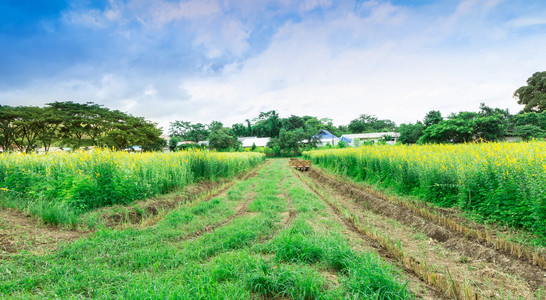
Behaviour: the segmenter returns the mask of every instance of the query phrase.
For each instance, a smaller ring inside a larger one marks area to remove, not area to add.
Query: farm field
[[[91,152],[51,153],[46,155],[4,154],[0,157],[0,207],[9,207],[30,212],[50,224],[58,224],[76,226],[82,214],[102,207],[120,204],[128,204],[134,201],[167,193],[198,181],[230,178],[264,161],[264,156],[256,153],[220,153],[205,151],[188,151],[172,153],[131,153],[110,151],[106,149],[96,149]]]
[[[155,215],[136,219],[126,218],[117,223],[105,223],[98,229],[83,231],[71,230],[82,236],[71,236],[54,246],[35,251],[30,247],[3,255],[0,261],[0,297],[29,298],[96,298],[261,299],[266,298],[293,299],[338,299],[342,298],[385,299],[482,299],[493,298],[516,299],[542,299],[546,281],[546,271],[544,267],[481,242],[477,237],[462,234],[444,224],[427,219],[426,214],[418,214],[390,198],[314,166],[307,172],[299,172],[289,168],[287,159],[272,159],[237,178],[206,189],[215,190],[204,197],[196,197]],[[180,197],[180,192],[157,197],[156,203]],[[0,221],[3,232],[12,232],[9,223]],[[43,230],[45,225],[35,224]]]
[[[487,221],[497,222],[517,228],[521,228],[536,234],[540,237],[546,237],[546,142],[540,141],[523,143],[492,143],[447,145],[371,146],[323,151],[311,151],[303,154],[308,159],[336,173],[392,190],[401,195],[413,196],[440,207],[454,207]],[[539,242],[545,243],[546,238]]]

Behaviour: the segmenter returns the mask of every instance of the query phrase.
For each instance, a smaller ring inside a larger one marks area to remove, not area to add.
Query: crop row
[[[97,149],[92,152],[52,153],[46,155],[8,154],[0,154],[0,187],[5,195],[17,195],[18,200],[22,198],[44,206],[53,207],[57,209],[68,208],[76,214],[108,205],[129,203],[133,201],[168,192],[198,180],[212,180],[222,177],[231,177],[263,161],[264,155],[253,153],[220,153],[205,151],[193,151],[170,153],[125,153],[101,149]]]
[[[542,235],[546,234],[546,142],[533,141],[528,143],[494,143],[447,145],[373,146],[354,148],[305,152],[304,157],[337,173],[373,184],[394,189],[398,193],[417,197],[444,207],[455,207],[478,214],[487,220],[508,224],[515,227],[523,228]]]

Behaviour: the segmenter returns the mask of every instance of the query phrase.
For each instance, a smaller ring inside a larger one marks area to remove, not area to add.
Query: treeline
[[[27,153],[43,147],[47,152],[51,146],[70,147],[74,149],[81,147],[94,146],[113,148],[118,150],[137,145],[146,150],[158,149],[165,145],[166,141],[160,138],[162,132],[155,124],[140,117],[136,117],[116,110],[111,110],[100,105],[89,102],[81,104],[68,101],[48,103],[45,107],[23,106],[12,107],[0,105],[0,146],[5,151],[19,150]]]
[[[335,126],[331,119],[326,118],[320,119],[313,116],[300,116],[292,115],[286,118],[281,118],[275,110],[261,112],[254,120],[246,119],[244,123],[238,123],[226,128],[221,122],[213,121],[209,124],[196,123],[177,121],[171,123],[169,133],[171,138],[169,144],[171,149],[175,149],[178,142],[183,141],[192,141],[196,143],[200,141],[209,141],[209,147],[221,150],[236,150],[241,146],[236,137],[247,137],[251,136],[271,138],[267,151],[273,151],[272,155],[281,156],[287,156],[298,155],[304,149],[315,148],[318,142],[316,135],[320,130],[325,129],[337,136],[347,133],[378,132],[395,131],[395,122],[388,120],[382,120],[372,115],[363,114],[346,125]],[[184,145],[183,147],[192,147]]]
[[[396,129],[400,134],[399,141],[406,144],[415,143],[425,144],[428,143],[458,143],[476,141],[496,141],[503,140],[507,137],[516,137],[525,140],[529,140],[533,138],[542,138],[546,137],[546,112],[521,112],[515,115],[511,115],[508,110],[489,107],[482,103],[479,112],[461,112],[452,114],[444,118],[439,111],[434,110],[427,113],[423,121],[418,121],[414,123],[402,124]]]
[[[433,110],[426,114],[423,120],[398,126],[391,120],[379,119],[373,115],[363,114],[346,125],[335,126],[330,119],[321,119],[311,116],[299,116],[293,115],[286,118],[281,118],[276,111],[262,112],[254,119],[234,124],[230,127],[225,127],[221,122],[213,121],[209,124],[196,123],[177,121],[170,124],[170,149],[176,149],[178,141],[209,141],[209,146],[219,150],[238,151],[240,147],[237,137],[257,136],[272,138],[265,151],[272,151],[271,155],[280,156],[288,156],[297,155],[306,150],[315,148],[318,143],[316,136],[320,130],[325,129],[337,136],[352,133],[380,132],[395,131],[400,133],[399,142],[406,144],[417,143],[421,144],[434,143],[459,143],[475,141],[499,141],[511,137],[516,137],[526,140],[546,137],[546,112],[539,112],[535,111],[527,112],[523,111],[515,115],[510,114],[507,109],[491,108],[482,103],[478,112],[463,111],[444,117],[440,111]],[[192,147],[190,144],[182,147]]]

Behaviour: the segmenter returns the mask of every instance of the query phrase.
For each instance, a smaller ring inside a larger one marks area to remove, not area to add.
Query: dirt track
[[[487,244],[463,235],[446,226],[435,223],[388,199],[367,191],[362,187],[327,174],[314,167],[308,172],[295,172],[308,187],[324,199],[351,230],[360,232],[381,245],[385,251],[382,255],[386,257],[393,256],[399,259],[399,265],[407,270],[412,269],[413,273],[429,284],[434,285],[448,295],[455,298],[511,298],[530,299],[543,297],[540,291],[546,289],[546,270],[526,260],[497,249]],[[400,244],[399,249],[390,244]]]

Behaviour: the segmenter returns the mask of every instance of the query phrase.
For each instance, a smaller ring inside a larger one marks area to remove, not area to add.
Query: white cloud
[[[336,124],[345,124],[364,112],[400,122],[413,122],[435,108],[445,114],[463,110],[477,110],[480,102],[517,112],[520,108],[511,94],[534,72],[546,69],[546,62],[538,49],[546,49],[546,34],[513,35],[512,29],[545,24],[544,18],[532,13],[520,14],[511,21],[494,22],[487,17],[501,6],[499,1],[464,1],[440,15],[382,1],[366,1],[356,10],[335,6],[332,1],[310,0],[306,2],[236,1],[183,1],[179,2],[131,0],[124,4],[112,0],[107,10],[72,11],[65,13],[64,20],[69,24],[102,27],[118,24],[128,24],[137,17],[145,26],[113,29],[148,34],[153,37],[127,46],[123,54],[129,53],[135,64],[143,55],[160,56],[161,52],[147,53],[147,42],[157,35],[176,41],[168,49],[187,46],[204,51],[203,70],[190,77],[185,70],[172,67],[150,72],[155,66],[140,69],[138,65],[104,71],[91,67],[73,70],[70,74],[88,74],[71,80],[69,76],[54,77],[31,84],[24,88],[0,90],[0,102],[10,105],[40,105],[52,101],[92,101],[158,122],[166,131],[169,122],[176,120],[207,123],[214,119],[229,124],[254,118],[261,112],[275,109],[283,116],[294,114],[333,118]],[[291,19],[273,27],[274,35],[247,59],[245,55],[253,46],[250,39],[256,27],[265,25],[255,20],[259,14],[267,14],[267,5],[278,5],[279,11],[292,10],[301,14],[300,18]],[[216,62],[223,56],[236,56],[220,72],[216,72]],[[176,38],[189,32],[189,40]],[[323,10],[321,14],[313,14],[318,8]],[[176,59],[192,59],[181,55]]]

